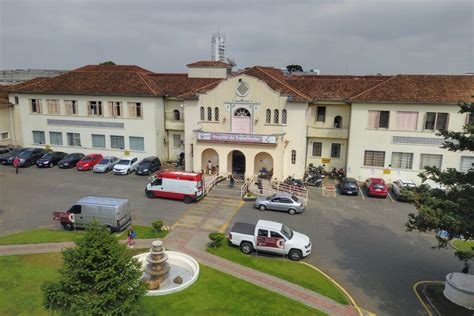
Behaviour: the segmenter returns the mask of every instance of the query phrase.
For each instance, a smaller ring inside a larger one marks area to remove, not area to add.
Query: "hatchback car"
[[[21,152],[18,156],[19,157],[20,167],[28,167],[36,163],[36,161],[40,159],[46,152],[46,150],[41,148],[30,148]]]
[[[89,154],[83,158],[78,162],[76,166],[77,170],[81,171],[85,171],[90,170],[96,165],[104,158],[101,154]]]
[[[339,183],[339,185],[340,193],[344,195],[344,194],[351,195],[358,195],[359,188],[358,183],[354,178],[350,178],[344,177]]]
[[[159,158],[155,156],[151,156],[151,157],[144,158],[138,165],[136,169],[136,174],[139,175],[149,175],[154,172],[160,169],[161,165],[160,159]]]
[[[85,155],[81,153],[72,153],[68,155],[65,158],[58,162],[58,167],[63,168],[71,168],[75,167],[78,162],[83,158],[85,157]]]
[[[398,200],[405,200],[408,198],[402,193],[402,189],[409,190],[415,189],[416,188],[416,184],[413,180],[405,179],[401,179],[394,182],[393,182],[392,186],[392,190],[394,194]]]
[[[287,212],[291,215],[294,215],[296,213],[300,213],[304,211],[304,206],[302,202],[296,196],[286,193],[278,193],[271,196],[264,198],[258,198],[255,202],[255,207],[262,211],[267,210],[274,210]]]
[[[136,157],[123,157],[113,168],[113,173],[117,175],[127,175],[133,171],[137,169],[136,168],[138,164],[138,158]]]
[[[18,156],[22,151],[27,150],[24,148],[16,148],[6,153],[2,154],[0,157],[0,163],[3,165],[12,165],[13,163],[14,158]]]
[[[38,160],[36,162],[37,167],[48,167],[50,168],[58,164],[59,161],[65,158],[67,154],[63,152],[50,152],[45,154]]]
[[[386,185],[384,180],[380,178],[371,178],[366,181],[367,191],[368,196],[377,197],[381,197],[386,198],[388,194],[387,186]]]
[[[93,172],[98,173],[106,173],[112,170],[115,165],[116,164],[117,164],[119,160],[117,157],[111,156],[106,156],[97,164],[93,167]]]

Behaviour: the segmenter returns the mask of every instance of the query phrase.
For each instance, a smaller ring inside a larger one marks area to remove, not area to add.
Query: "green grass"
[[[452,246],[459,250],[469,252],[474,252],[474,240],[469,240],[467,241],[455,239],[456,240],[452,240]]]
[[[345,294],[330,280],[316,270],[308,266],[301,263],[291,261],[287,259],[275,258],[267,258],[250,255],[246,255],[240,252],[239,248],[226,244],[218,248],[207,247],[207,251],[210,253],[251,268],[277,277],[296,284],[330,298],[339,303],[348,305],[349,301]]]
[[[78,237],[83,236],[84,230],[71,231],[67,231],[60,229],[32,229],[34,230],[25,231],[5,236],[0,237],[0,245],[11,245],[18,244],[37,243],[62,242],[75,241]],[[164,231],[158,233],[154,232],[153,228],[149,226],[133,225],[133,228],[137,234],[136,239],[163,238],[167,235],[168,232]],[[117,235],[117,238],[121,240],[127,239],[127,231],[123,231]]]
[[[281,315],[326,315],[319,311],[285,297],[205,266],[201,265],[201,271],[198,281],[185,291],[166,296],[154,297],[144,297],[140,303],[140,315]],[[62,258],[60,253],[49,253],[45,254],[38,254],[7,256],[0,257],[0,315],[51,315],[42,308],[42,295],[40,287],[45,281],[57,279],[59,275],[57,269],[62,265]],[[130,254],[146,251],[133,249]]]

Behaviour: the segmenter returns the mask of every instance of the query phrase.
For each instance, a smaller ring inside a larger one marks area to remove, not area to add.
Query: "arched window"
[[[250,112],[247,109],[243,108],[238,108],[238,109],[234,111],[234,116],[237,117],[244,117],[251,116]]]
[[[203,121],[204,121],[205,117],[205,112],[204,107],[200,107],[200,120]]]
[[[215,121],[219,121],[219,108],[217,107],[215,107],[214,112],[214,119]]]
[[[285,124],[286,126],[287,122],[287,111],[288,110],[284,109],[282,111],[282,124]]]
[[[279,110],[275,109],[274,112],[274,124],[278,124],[279,122]]]
[[[296,162],[296,150],[292,150],[291,153],[291,164],[295,164]]]
[[[334,128],[342,128],[342,117],[338,115],[338,117],[337,115],[334,119]]]
[[[271,123],[271,111],[272,110],[268,109],[266,111],[266,123],[269,124]]]
[[[212,121],[212,109],[211,107],[207,107],[207,119],[208,121]]]
[[[175,121],[179,121],[180,119],[180,114],[179,110],[175,109],[174,111],[173,109],[173,118]]]

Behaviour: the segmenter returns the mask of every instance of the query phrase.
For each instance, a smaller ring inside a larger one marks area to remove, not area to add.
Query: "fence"
[[[308,189],[305,187],[301,187],[287,184],[276,180],[270,181],[266,180],[262,180],[261,184],[263,185],[259,186],[255,183],[257,178],[255,176],[250,179],[250,181],[247,185],[248,191],[249,191],[257,195],[264,195],[266,196],[281,192],[288,193],[294,195],[303,200],[304,205],[307,205],[308,199]]]
[[[218,173],[214,173],[216,174],[212,174],[211,177],[205,178],[205,194],[208,194],[212,189],[215,185],[218,177],[219,176]]]
[[[249,187],[248,181],[244,181],[242,186],[241,188],[240,195],[242,199],[248,191]]]

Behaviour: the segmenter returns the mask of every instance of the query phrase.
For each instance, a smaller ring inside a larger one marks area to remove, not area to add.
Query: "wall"
[[[315,166],[320,166],[325,165],[325,170],[330,171],[334,168],[341,168],[346,169],[346,156],[348,145],[348,140],[344,139],[318,138],[308,137],[307,150],[307,165],[311,163]],[[333,143],[337,143],[341,144],[341,148],[340,157],[338,158],[331,157],[331,147]],[[313,146],[313,142],[322,142],[322,156],[313,156],[312,153]]]
[[[392,136],[438,138],[433,131],[423,130],[426,112],[449,112],[449,120],[448,129],[458,131],[466,122],[467,114],[458,114],[459,107],[455,105],[441,105],[393,104],[353,104],[351,114],[352,123],[350,129],[350,134],[348,154],[348,175],[362,181],[370,177],[381,177],[390,182],[403,178],[411,179],[418,183],[422,182],[417,175],[420,171],[420,154],[436,154],[443,155],[442,169],[449,168],[459,169],[461,156],[474,156],[473,152],[450,152],[435,145],[397,144],[393,142]],[[396,111],[409,111],[418,112],[417,131],[396,130]],[[383,110],[390,111],[389,129],[368,129],[368,110]],[[390,168],[392,152],[402,152],[413,153],[413,166],[411,170]],[[364,166],[364,150],[385,151],[385,160],[384,167],[374,167]],[[390,174],[384,174],[384,169],[390,169]]]
[[[227,76],[227,68],[204,67],[203,67],[190,67],[192,68],[188,68],[188,77],[191,78],[226,78]]]

